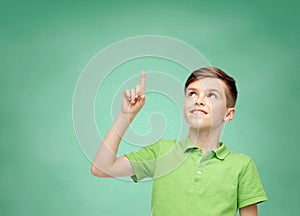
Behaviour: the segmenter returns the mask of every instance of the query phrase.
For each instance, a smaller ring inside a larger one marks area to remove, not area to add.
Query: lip
[[[195,112],[199,112],[206,115],[207,113],[208,115],[208,112],[202,109],[193,109],[190,111],[193,115]]]

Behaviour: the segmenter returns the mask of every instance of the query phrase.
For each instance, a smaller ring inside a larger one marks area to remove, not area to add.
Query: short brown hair
[[[229,107],[234,107],[236,103],[238,93],[236,85],[235,79],[220,69],[215,67],[203,67],[192,72],[188,78],[185,84],[185,92],[190,83],[191,83],[197,80],[208,77],[214,77],[222,80],[225,84],[227,88],[225,89],[226,101],[226,106]]]

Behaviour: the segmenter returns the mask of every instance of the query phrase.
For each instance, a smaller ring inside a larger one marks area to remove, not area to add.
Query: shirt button
[[[197,172],[198,175],[201,175],[202,173],[199,169]]]

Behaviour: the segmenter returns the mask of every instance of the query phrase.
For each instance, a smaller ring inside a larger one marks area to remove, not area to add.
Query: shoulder
[[[232,159],[242,161],[250,161],[252,160],[251,157],[243,153],[231,152],[230,151],[229,157]]]
[[[176,140],[172,140],[162,139],[150,145],[149,146],[149,147],[157,149],[160,153],[161,154],[162,154],[169,151],[170,149],[174,148],[174,147],[177,143],[177,141]]]
[[[247,163],[251,161],[252,160],[249,156],[245,154],[232,151],[223,143],[222,142],[220,146],[216,151],[216,156],[222,160],[225,159],[224,161],[225,161],[228,163],[239,164],[243,163]]]
[[[239,177],[239,181],[248,183],[249,181],[251,184],[261,184],[259,174],[256,166],[252,158],[249,156],[245,154],[241,153],[237,153],[231,152],[228,158],[229,159],[230,159],[232,163],[230,163],[234,168],[236,171]]]
[[[251,166],[255,166],[254,163],[254,162],[251,157],[243,153],[231,152],[230,153],[226,159],[229,162],[235,167],[242,171],[246,169],[251,165]]]
[[[162,149],[167,148],[171,148],[176,145],[177,141],[176,143],[176,140],[171,140],[162,139],[155,141],[155,142],[142,147],[143,148],[157,148]]]
[[[156,156],[156,157],[171,149],[176,145],[176,141],[174,140],[168,140],[162,139],[148,145],[142,147],[136,152],[132,152],[129,154],[151,154]]]
[[[170,140],[162,139],[157,142],[160,143],[161,146],[164,147],[168,148],[169,147],[174,147],[176,145],[177,141],[175,140]]]

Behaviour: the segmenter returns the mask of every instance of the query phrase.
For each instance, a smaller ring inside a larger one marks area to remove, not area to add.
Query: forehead
[[[223,81],[217,78],[210,77],[206,77],[195,81],[189,84],[188,88],[187,86],[187,91],[189,88],[198,89],[199,91],[212,90],[216,90],[220,92],[224,92],[225,88],[225,85]]]

